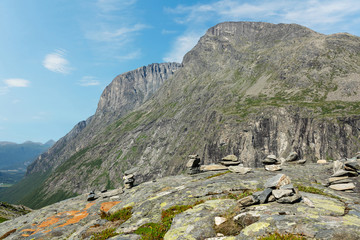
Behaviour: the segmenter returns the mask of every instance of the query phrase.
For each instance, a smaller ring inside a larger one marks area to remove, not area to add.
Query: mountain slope
[[[279,24],[244,22],[229,22],[219,24],[209,29],[194,48],[183,58],[183,67],[175,72],[172,78],[165,82],[154,95],[133,111],[127,113],[112,122],[103,117],[105,124],[88,127],[88,136],[77,143],[76,153],[72,155],[60,154],[58,159],[51,156],[53,169],[42,186],[31,194],[26,202],[38,207],[70,194],[77,194],[89,191],[94,188],[117,187],[121,185],[123,172],[133,167],[138,167],[136,181],[140,182],[182,172],[187,160],[187,155],[197,153],[205,164],[216,162],[226,154],[236,154],[247,166],[261,166],[261,160],[270,153],[284,158],[292,151],[297,151],[300,157],[312,161],[324,158],[339,158],[353,154],[359,150],[360,108],[358,91],[360,87],[360,38],[347,34],[324,35],[295,24]],[[43,164],[38,160],[28,171],[29,177],[42,170]],[[119,90],[105,94],[116,101]],[[120,108],[112,108],[103,116],[111,116]],[[99,106],[111,106],[105,104],[100,100]]]

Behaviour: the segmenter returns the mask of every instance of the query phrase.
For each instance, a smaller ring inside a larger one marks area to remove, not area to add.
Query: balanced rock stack
[[[264,186],[266,190],[262,191],[256,192],[252,195],[241,199],[237,202],[243,207],[248,206],[255,204],[262,204],[275,201],[279,203],[286,203],[290,204],[295,203],[300,201],[302,197],[297,189],[293,187],[293,184],[291,184],[291,179],[287,176],[283,174],[279,174],[269,179],[268,179]]]
[[[328,184],[330,188],[335,190],[342,191],[353,192],[353,190],[356,187],[352,180],[359,175],[360,169],[360,160],[356,154],[356,157],[349,159],[345,159],[334,161],[333,166],[333,170],[334,174],[328,179]]]
[[[265,170],[270,171],[277,171],[282,170],[281,165],[280,167],[281,162],[279,161],[275,155],[268,155],[262,162],[264,165]]]
[[[229,166],[236,166],[240,164],[240,161],[238,161],[238,157],[234,155],[228,155],[224,157],[220,160],[220,164],[221,164],[228,167]]]
[[[131,189],[133,186],[135,181],[134,174],[127,174],[125,171],[125,174],[123,178],[124,182],[124,187],[127,189]]]
[[[200,172],[200,158],[197,154],[195,155],[189,155],[189,160],[186,165],[187,169],[188,169],[187,173],[191,175],[196,174]]]

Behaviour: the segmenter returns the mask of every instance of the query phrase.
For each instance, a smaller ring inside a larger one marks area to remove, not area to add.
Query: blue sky
[[[133,0],[0,0],[0,141],[11,141],[20,143],[28,140],[44,142],[50,139],[57,140],[71,130],[76,123],[94,114],[102,91],[116,75],[155,62],[175,61],[181,62],[183,55],[194,46],[207,29],[222,21],[261,21],[275,23],[297,23],[326,34],[345,32],[360,36],[360,3],[356,0],[256,1],[219,0],[215,1]]]

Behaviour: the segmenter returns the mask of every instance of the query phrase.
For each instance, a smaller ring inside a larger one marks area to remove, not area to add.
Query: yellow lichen
[[[359,226],[360,228],[360,218],[358,216],[354,215],[347,215],[343,217],[344,225],[352,225]]]
[[[243,233],[248,236],[250,236],[252,232],[253,233],[257,232],[263,229],[268,227],[271,224],[264,222],[258,222],[254,223],[248,226],[244,229],[243,228]]]
[[[160,204],[161,208],[164,208],[167,204],[168,203],[164,202]]]

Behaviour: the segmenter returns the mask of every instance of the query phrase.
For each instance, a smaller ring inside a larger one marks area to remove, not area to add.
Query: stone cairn
[[[304,159],[299,159],[299,157],[297,153],[292,151],[286,159],[282,158],[278,159],[275,155],[268,155],[262,162],[264,165],[265,170],[270,171],[278,171],[282,170],[282,169],[281,165],[290,164],[303,164],[307,161]]]
[[[288,203],[292,204],[301,201],[302,197],[299,192],[298,189],[294,188],[293,184],[291,184],[291,179],[284,174],[279,174],[275,176],[268,179],[264,186],[266,190],[253,193],[253,195],[241,199],[237,202],[243,207],[244,207],[256,204],[263,204],[269,202]]]
[[[125,174],[123,178],[124,182],[124,187],[127,189],[131,189],[133,186],[135,181],[134,174],[127,174],[125,171]]]
[[[242,162],[238,161],[238,157],[234,155],[228,155],[224,157],[220,160],[220,164],[221,164],[227,167],[232,166],[236,166],[240,165],[240,163]]]
[[[196,174],[200,172],[200,157],[196,154],[194,155],[188,155],[189,159],[186,165],[187,171],[188,174],[191,175]]]
[[[328,184],[329,188],[339,191],[353,192],[353,191],[356,187],[353,181],[353,179],[359,175],[360,171],[360,152],[358,152],[355,157],[354,157],[350,159],[344,159],[338,160],[333,162],[333,174],[328,180]]]

